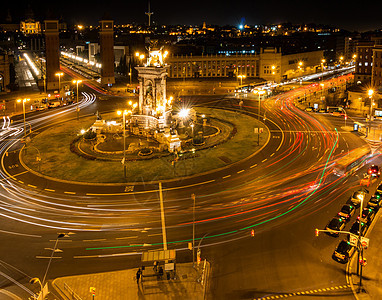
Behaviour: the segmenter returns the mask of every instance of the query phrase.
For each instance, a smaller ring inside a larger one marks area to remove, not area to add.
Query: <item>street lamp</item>
[[[58,85],[59,89],[58,88],[59,92],[60,94],[60,83],[61,79],[60,79],[62,75],[63,77],[64,73],[60,72],[58,72],[54,74],[56,75],[54,76],[58,76],[59,80],[59,87]]]
[[[125,136],[126,130],[126,115],[133,113],[130,111],[132,110],[126,111],[128,110],[120,111],[120,110],[116,112],[118,113],[116,114],[124,116],[123,117],[123,158],[121,162],[123,164],[124,170],[124,177],[125,179],[127,175],[126,166],[126,134]]]
[[[246,76],[244,75],[239,75],[236,77],[240,78],[241,85],[240,83],[241,87],[243,83],[242,84],[243,77],[245,80]]]
[[[63,233],[59,233],[57,236],[54,247],[52,250],[52,254],[51,255],[45,272],[41,285],[41,287],[43,287],[45,283],[46,277],[47,279],[47,274],[49,270],[50,265],[55,252],[58,252],[59,249],[57,249],[58,240],[61,238],[69,236],[67,234]],[[44,299],[44,297],[41,298]],[[43,294],[42,296],[44,296]],[[43,289],[42,290],[43,292]]]
[[[26,127],[25,112],[25,103],[29,101],[30,101],[30,99],[25,98],[23,99],[17,99],[17,102],[20,103],[22,102],[23,106],[23,117],[24,133],[24,139],[26,136]]]
[[[374,91],[373,89],[369,89],[368,91],[368,95],[370,99],[370,104],[369,121],[369,136],[371,133],[371,122],[372,114],[373,98]]]
[[[83,80],[73,80],[73,84],[76,84],[77,89],[76,90],[76,94],[77,102],[76,100],[77,104],[76,108],[77,114],[77,120],[79,120],[79,105],[78,90],[78,84],[83,82],[81,81]]]

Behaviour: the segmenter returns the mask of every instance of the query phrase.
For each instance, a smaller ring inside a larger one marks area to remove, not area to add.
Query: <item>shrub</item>
[[[89,130],[85,132],[83,136],[85,140],[86,138],[87,140],[96,138],[97,134],[91,130]]]

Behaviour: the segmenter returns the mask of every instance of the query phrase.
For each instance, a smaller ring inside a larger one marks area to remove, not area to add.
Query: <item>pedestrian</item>
[[[159,274],[159,278],[162,279],[164,272],[162,267],[160,265],[158,273]]]
[[[153,267],[154,273],[157,273],[158,269],[158,261],[154,261],[154,266]]]
[[[136,276],[137,284],[139,284],[139,281],[141,277],[142,273],[141,269],[139,268],[137,272],[136,271]]]
[[[240,100],[239,104],[240,108],[241,110],[243,106],[243,100]]]

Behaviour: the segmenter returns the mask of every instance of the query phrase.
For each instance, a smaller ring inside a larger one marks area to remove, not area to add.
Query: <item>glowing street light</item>
[[[123,158],[121,162],[123,164],[124,170],[124,177],[125,179],[127,174],[126,167],[126,129],[126,115],[130,114],[133,112],[130,110],[123,110],[125,111],[118,110],[117,113],[118,116],[122,115],[123,117]]]
[[[55,76],[58,76],[59,80],[59,94],[60,92],[60,86],[61,76],[65,75],[64,74],[63,72],[59,72],[55,73]]]
[[[241,85],[244,83],[242,83],[243,77],[245,80],[246,76],[244,75],[239,75],[236,77],[240,78],[241,82],[240,86]]]
[[[74,85],[75,83],[77,88],[76,91],[77,105],[76,109],[77,113],[77,120],[79,120],[79,105],[78,90],[78,84],[83,82],[81,81],[83,80],[74,80],[72,81]]]

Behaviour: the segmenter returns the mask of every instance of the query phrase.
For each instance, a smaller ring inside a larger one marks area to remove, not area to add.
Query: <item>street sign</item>
[[[142,253],[141,261],[144,262],[158,261],[171,260],[175,260],[176,256],[175,249],[170,249],[172,250],[156,250],[145,252]]]
[[[369,238],[363,237],[361,237],[361,242],[362,248],[367,249],[369,246]]]
[[[353,235],[352,233],[350,236],[349,242],[351,246],[357,246],[357,242],[358,240],[357,236]]]

